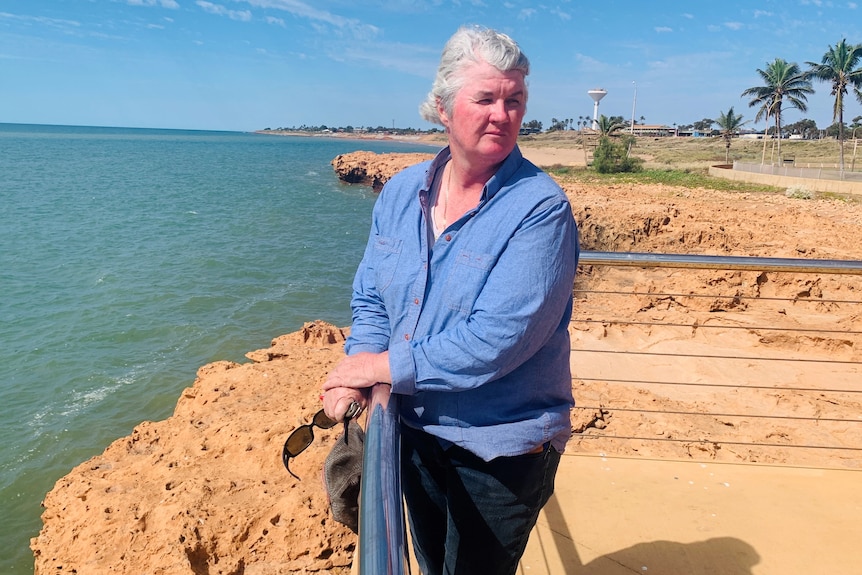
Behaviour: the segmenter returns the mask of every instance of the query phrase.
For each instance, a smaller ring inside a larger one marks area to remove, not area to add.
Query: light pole
[[[854,171],[855,167],[855,162],[857,151],[859,141],[856,137],[856,131],[862,127],[862,126],[858,126],[853,129],[853,137],[854,141],[853,156],[851,163],[851,167],[850,172]]]
[[[631,133],[633,136],[635,117],[636,104],[637,92],[637,86],[635,81],[632,82],[634,89],[633,103],[632,112],[632,116],[630,128],[630,135]]]

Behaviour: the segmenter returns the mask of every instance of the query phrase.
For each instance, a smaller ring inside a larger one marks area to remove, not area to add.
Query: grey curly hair
[[[429,122],[443,125],[436,106],[439,102],[447,114],[451,115],[455,96],[464,83],[462,71],[467,65],[484,61],[503,72],[520,71],[526,77],[529,73],[529,61],[516,42],[508,36],[494,30],[478,26],[461,27],[447,42],[443,50],[434,83],[431,90],[419,108],[420,116]]]

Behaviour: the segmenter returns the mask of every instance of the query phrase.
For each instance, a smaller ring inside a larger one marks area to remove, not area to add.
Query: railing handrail
[[[620,266],[712,269],[754,271],[791,272],[842,274],[862,275],[862,261],[850,260],[781,258],[746,256],[729,256],[625,252],[581,251],[579,263],[584,264]]]
[[[859,359],[859,298],[853,297],[862,272],[862,261],[584,251],[579,262],[585,266],[666,268],[669,282],[686,282],[673,268],[686,268],[690,272],[736,270],[760,272],[789,272],[795,276],[762,298],[758,290],[744,291],[728,285],[728,293],[701,294],[701,289],[717,286],[704,277],[701,288],[667,291],[659,274],[646,277],[620,272],[635,279],[616,286],[620,289],[593,291],[589,278],[576,290],[579,303],[573,314],[573,323],[602,326],[590,338],[590,327],[575,332],[600,345],[574,345],[573,379],[585,384],[577,411],[588,418],[595,416],[606,424],[612,417],[617,424],[614,430],[588,423],[576,437],[580,441],[609,442],[613,447],[631,441],[652,446],[656,442],[714,449],[733,445],[748,452],[731,454],[750,462],[773,457],[774,451],[808,453],[818,451],[836,454],[835,461],[858,469],[858,459],[853,454],[862,453],[862,421],[854,415],[850,398],[862,392],[858,384]],[[781,441],[770,441],[770,436],[737,435],[730,421],[755,419],[770,421],[796,421],[801,427],[779,432]],[[752,412],[741,398],[745,393],[768,394],[773,390],[778,397],[793,395],[799,398],[801,409]],[[712,313],[734,309],[700,305],[688,306],[685,297],[748,299],[726,322]],[[592,293],[651,298],[649,302],[637,299],[637,312],[648,312],[639,318],[629,315],[628,304],[590,301]],[[742,330],[758,339],[763,351],[751,353],[722,336],[732,330]],[[611,397],[604,390],[626,386],[659,399],[659,403],[639,403],[623,393]],[[821,276],[829,274],[847,277],[824,280],[823,292],[805,294],[794,287],[809,283],[807,276]],[[793,348],[785,346],[786,355],[772,350],[770,344],[787,344],[790,331],[805,332]],[[665,432],[679,418],[705,418],[700,423]],[[792,319],[782,326],[769,325],[770,316],[789,313]],[[828,364],[826,382],[806,364]],[[675,329],[650,341],[655,326],[671,326]],[[651,314],[652,304],[667,298],[675,303]],[[616,331],[616,326],[640,326],[643,332]],[[663,366],[675,363],[676,376],[668,376]],[[731,368],[729,361],[744,362],[745,369]],[[756,325],[741,318],[747,313],[758,319]],[[717,331],[698,337],[707,325]],[[724,394],[719,388],[733,388],[734,394]],[[783,333],[773,338],[768,332],[774,329]],[[829,302],[828,313],[817,306]],[[685,349],[683,341],[691,339],[692,346]],[[678,328],[690,328],[690,334],[681,333]],[[717,344],[705,350],[704,341]],[[756,302],[766,302],[762,308],[755,308]],[[637,366],[635,372],[620,366]],[[793,308],[785,308],[780,302],[788,302]],[[774,362],[783,362],[773,371]]]
[[[406,533],[402,500],[400,466],[400,424],[396,399],[390,401],[391,385],[379,384],[372,387],[368,410],[360,492],[359,519],[359,575],[403,575],[407,560]]]

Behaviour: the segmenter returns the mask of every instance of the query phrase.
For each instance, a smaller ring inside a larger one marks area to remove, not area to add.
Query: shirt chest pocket
[[[391,285],[395,275],[401,255],[403,242],[401,239],[378,236],[375,239],[373,255],[374,258],[373,263],[377,290],[382,293]]]
[[[450,274],[446,281],[446,288],[443,295],[445,305],[451,309],[456,310],[466,315],[472,312],[475,302],[483,290],[495,260],[492,255],[462,250],[458,254]]]

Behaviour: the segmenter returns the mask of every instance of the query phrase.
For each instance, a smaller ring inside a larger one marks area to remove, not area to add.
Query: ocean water
[[[434,148],[418,144],[212,132],[0,124],[0,467],[0,573],[27,574],[34,570],[28,541],[40,531],[41,500],[59,478],[143,421],[168,418],[182,389],[192,384],[199,366],[217,360],[245,361],[244,352],[268,346],[271,339],[317,319],[348,326],[350,284],[366,240],[375,196],[370,188],[339,183],[329,163],[336,155],[356,150],[433,152]]]

